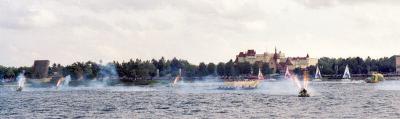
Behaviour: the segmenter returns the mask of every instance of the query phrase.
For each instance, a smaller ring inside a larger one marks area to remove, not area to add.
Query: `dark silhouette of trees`
[[[208,70],[206,64],[202,62],[202,63],[199,64],[198,72],[198,76],[203,77],[203,76],[207,76],[208,74]]]
[[[332,58],[324,57],[319,59],[319,61],[318,65],[320,68],[322,74],[328,75],[341,74],[344,72],[346,65],[348,65],[351,73],[354,74],[367,74],[372,72],[372,71],[384,73],[390,73],[395,72],[396,68],[395,67],[395,58],[394,56],[392,57],[387,57],[376,59],[372,59],[368,56],[365,60],[359,57],[352,57],[344,59],[342,58]]]
[[[210,63],[207,65],[207,69],[208,75],[212,75],[215,76],[218,74],[216,72],[217,68],[215,64],[214,63]]]
[[[260,68],[264,75],[272,74],[273,72],[268,63],[258,62],[251,64],[247,62],[238,63],[231,60],[227,62],[221,62],[217,64],[211,63],[206,64],[202,62],[198,65],[194,65],[185,60],[175,58],[168,60],[163,57],[162,58],[149,60],[131,59],[128,61],[119,62],[115,61],[108,64],[100,64],[92,61],[84,62],[76,62],[72,64],[64,66],[59,64],[54,64],[49,67],[49,74],[53,76],[56,72],[65,76],[69,75],[74,79],[92,79],[101,78],[111,74],[123,79],[129,80],[146,79],[154,79],[158,69],[161,77],[176,77],[179,73],[179,69],[182,69],[182,75],[185,77],[202,77],[211,75],[216,76],[230,76],[251,75],[257,75]],[[332,58],[324,57],[319,59],[318,65],[323,75],[332,75],[336,74],[340,75],[344,72],[346,65],[348,65],[352,74],[366,74],[375,71],[383,73],[390,73],[395,72],[395,57],[386,57],[375,59],[368,57],[364,59],[359,57],[341,58]],[[33,71],[31,67],[8,67],[0,66],[0,79],[12,79],[18,76],[23,71],[25,71],[25,76],[30,77]],[[307,67],[309,74],[315,74],[316,66]],[[297,68],[293,71],[298,75],[302,75],[304,69]]]

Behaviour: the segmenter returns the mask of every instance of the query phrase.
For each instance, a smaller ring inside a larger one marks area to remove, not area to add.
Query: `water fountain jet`
[[[25,71],[22,72],[22,73],[18,75],[17,79],[18,83],[18,86],[16,90],[17,91],[19,92],[22,91],[25,86],[26,79],[24,75]]]
[[[67,87],[68,86],[70,81],[71,81],[71,78],[69,74],[68,76],[67,76],[63,78],[62,78],[58,81],[56,87],[57,85],[57,89],[59,89],[63,87]]]

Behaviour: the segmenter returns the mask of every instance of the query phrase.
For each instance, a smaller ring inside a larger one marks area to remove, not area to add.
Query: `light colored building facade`
[[[280,51],[279,52],[275,49],[275,53],[270,53],[266,52],[262,54],[257,54],[255,50],[249,50],[245,52],[240,52],[236,57],[236,62],[248,62],[252,64],[256,63],[257,62],[261,62],[268,63],[271,69],[279,70],[283,71],[287,68],[289,68],[289,70],[292,70],[296,68],[306,68],[310,66],[316,66],[318,62],[318,59],[314,58],[310,58],[308,53],[306,57],[286,57],[285,54]]]
[[[399,74],[400,74],[400,55],[395,55],[395,58],[396,62],[395,60],[396,66],[396,73]]]

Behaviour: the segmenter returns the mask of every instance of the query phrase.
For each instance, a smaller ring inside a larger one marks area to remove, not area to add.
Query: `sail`
[[[258,78],[259,80],[263,80],[264,78],[264,77],[260,68],[259,67]]]
[[[291,75],[288,68],[287,66],[285,74],[285,79],[290,79],[291,77]]]
[[[321,75],[319,67],[317,67],[316,70],[315,77],[313,78],[317,79],[321,79],[322,77],[322,75]]]
[[[348,65],[346,65],[346,67],[345,71],[343,75],[343,79],[350,79],[351,77],[351,76]]]

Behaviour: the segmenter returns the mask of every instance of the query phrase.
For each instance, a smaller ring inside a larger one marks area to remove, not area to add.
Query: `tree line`
[[[115,61],[107,64],[98,63],[90,61],[86,62],[76,62],[72,64],[64,66],[59,64],[54,64],[49,67],[48,75],[54,75],[58,74],[64,76],[70,75],[74,79],[93,79],[101,77],[110,76],[120,77],[121,78],[130,80],[143,79],[153,79],[157,77],[176,77],[179,73],[179,69],[182,69],[182,75],[186,77],[224,76],[234,76],[253,75],[257,75],[260,69],[264,75],[272,74],[278,71],[271,69],[268,63],[257,62],[253,64],[246,62],[240,63],[230,60],[227,62],[221,62],[217,64],[211,63],[206,63],[202,62],[197,65],[192,64],[185,60],[174,58],[168,60],[162,57],[163,58],[148,60],[132,59],[128,61],[119,62]],[[390,73],[395,72],[395,57],[387,57],[376,59],[371,59],[370,57],[363,59],[359,57],[349,58],[332,58],[324,57],[319,59],[318,65],[323,75],[343,74],[346,65],[348,65],[352,74],[367,74],[373,71],[385,73]],[[8,67],[0,66],[0,79],[10,79],[14,78],[23,71],[25,71],[25,75],[29,78],[32,74],[32,67]],[[315,73],[316,66],[311,66],[307,68],[311,75]],[[297,74],[301,76],[304,69],[297,68],[293,71]]]
[[[386,57],[375,59],[368,57],[364,59],[359,57],[341,58],[332,58],[324,57],[319,59],[318,65],[320,68],[322,74],[324,75],[328,75],[343,74],[346,66],[347,64],[352,74],[369,74],[372,72],[388,73],[392,73],[396,71],[395,55],[391,57]]]

